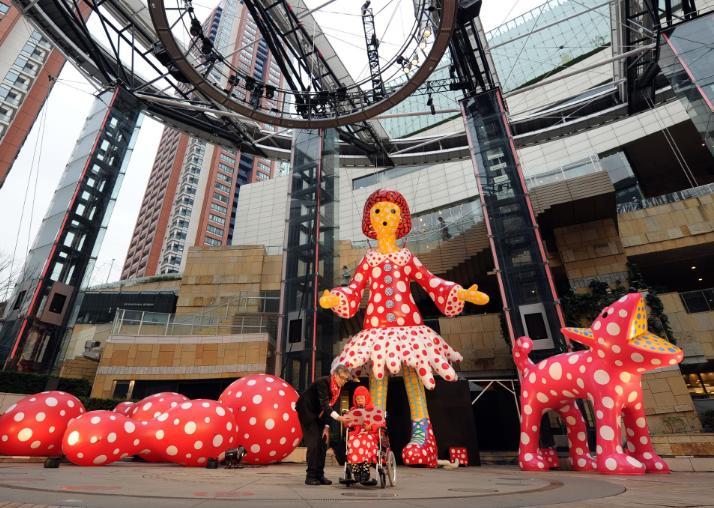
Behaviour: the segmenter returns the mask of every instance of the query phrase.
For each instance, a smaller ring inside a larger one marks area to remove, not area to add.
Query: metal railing
[[[667,194],[628,203],[617,204],[617,213],[621,214],[643,209],[664,205],[696,197],[707,195],[714,193],[714,183],[708,184]]]
[[[172,314],[148,312],[122,309],[118,309],[112,327],[111,335],[118,336],[206,336],[233,335],[253,333],[268,333],[274,336],[277,319],[277,314],[260,313],[252,315],[233,316],[234,322],[230,324],[222,324],[213,316],[179,316]]]

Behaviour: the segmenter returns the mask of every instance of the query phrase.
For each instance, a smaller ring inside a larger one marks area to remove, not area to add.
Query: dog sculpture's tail
[[[526,336],[522,336],[515,341],[512,353],[514,361],[518,369],[521,374],[529,367],[535,364],[530,360],[529,355],[533,345],[532,339]]]

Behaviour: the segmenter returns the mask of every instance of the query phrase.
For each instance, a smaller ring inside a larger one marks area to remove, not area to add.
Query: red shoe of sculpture
[[[405,465],[414,466],[421,466],[433,468],[437,467],[437,452],[436,443],[429,418],[425,418],[420,420],[412,422],[412,436],[410,441],[402,451],[402,457]]]

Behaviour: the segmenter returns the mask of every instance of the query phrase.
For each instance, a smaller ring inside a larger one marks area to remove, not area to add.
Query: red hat
[[[408,204],[406,200],[402,194],[394,190],[388,189],[378,189],[371,194],[365,203],[364,207],[362,225],[362,230],[365,236],[372,239],[376,239],[376,233],[372,226],[369,214],[371,209],[376,203],[384,201],[396,204],[401,208],[401,217],[396,234],[397,238],[401,238],[407,235],[411,229],[411,217]]]
[[[365,409],[373,409],[373,405],[371,400],[371,396],[369,391],[365,386],[360,386],[355,389],[353,396],[353,402],[352,407],[357,407],[356,398],[361,395],[365,397]]]

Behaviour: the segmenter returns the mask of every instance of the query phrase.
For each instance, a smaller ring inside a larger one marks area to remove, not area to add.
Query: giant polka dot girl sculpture
[[[434,372],[448,381],[457,380],[451,362],[462,360],[461,355],[450,347],[438,334],[424,324],[410,291],[410,282],[416,282],[424,288],[441,312],[450,317],[457,315],[463,310],[465,300],[481,306],[489,302],[489,296],[478,291],[476,284],[465,290],[460,285],[442,279],[429,272],[407,248],[398,248],[396,240],[408,234],[412,226],[408,204],[400,193],[392,190],[380,189],[371,194],[365,203],[362,226],[363,234],[377,241],[377,248],[369,250],[357,267],[349,285],[324,292],[320,299],[320,306],[333,310],[339,317],[350,318],[357,313],[364,289],[369,288],[370,294],[365,316],[364,329],[351,338],[336,361],[352,369],[367,368],[370,374],[370,390],[376,407],[386,409],[388,373],[396,374],[402,371],[409,401],[412,424],[411,440],[402,452],[405,464],[437,467],[436,446],[426,406],[424,386],[431,390],[435,385]]]

